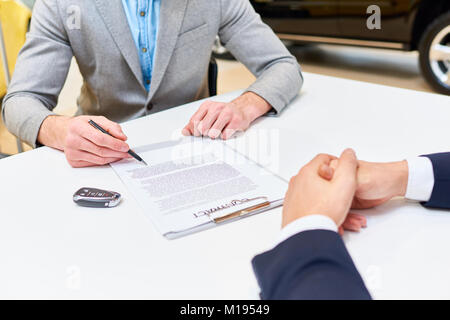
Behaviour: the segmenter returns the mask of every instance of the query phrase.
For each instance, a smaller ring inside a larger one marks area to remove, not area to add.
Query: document
[[[287,189],[287,182],[236,151],[222,141],[191,137],[184,137],[179,140],[147,145],[133,149],[148,163],[148,167],[132,159],[125,159],[119,162],[111,164],[112,168],[131,192],[155,227],[165,236],[174,238],[178,234],[189,233],[208,228],[213,226],[224,217],[250,207],[257,208],[269,208],[275,204],[280,205]]]

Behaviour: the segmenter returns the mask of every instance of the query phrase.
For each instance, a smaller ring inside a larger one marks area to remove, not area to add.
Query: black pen
[[[91,121],[90,119],[89,124],[103,133],[113,137],[109,132],[102,128],[102,127],[92,120]],[[147,166],[149,165],[138,155],[132,150],[130,149],[128,152],[131,156],[140,162],[141,162]]]

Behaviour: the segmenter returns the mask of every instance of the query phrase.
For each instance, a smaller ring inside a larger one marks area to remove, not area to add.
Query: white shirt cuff
[[[405,197],[411,200],[425,202],[430,200],[434,185],[434,175],[432,163],[430,159],[426,157],[414,157],[407,160],[409,172],[408,182]]]
[[[280,233],[277,239],[275,246],[281,243],[291,237],[301,232],[312,230],[327,230],[337,232],[338,229],[334,221],[330,218],[326,216],[322,215],[310,215],[296,220],[292,222],[283,228]]]

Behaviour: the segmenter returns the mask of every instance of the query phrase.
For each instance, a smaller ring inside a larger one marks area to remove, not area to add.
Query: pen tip
[[[144,161],[146,160],[142,160],[142,163],[146,165],[147,166],[149,165]]]

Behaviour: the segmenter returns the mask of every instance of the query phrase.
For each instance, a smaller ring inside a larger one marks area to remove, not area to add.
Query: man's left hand
[[[207,136],[213,139],[220,138],[225,140],[230,138],[237,132],[247,130],[253,121],[265,114],[271,109],[270,104],[262,98],[256,94],[251,92],[246,93],[229,103],[224,103],[209,101],[204,102],[192,117],[189,122],[182,131],[183,135]]]
[[[359,166],[357,179],[358,185],[355,196],[353,200],[352,209],[369,209],[380,205],[397,196],[405,196],[409,175],[408,164],[405,159],[404,161],[385,163],[377,163],[373,162],[359,161]],[[319,173],[325,179],[330,180],[337,165],[337,160],[332,160],[329,166],[325,165],[320,168]]]

